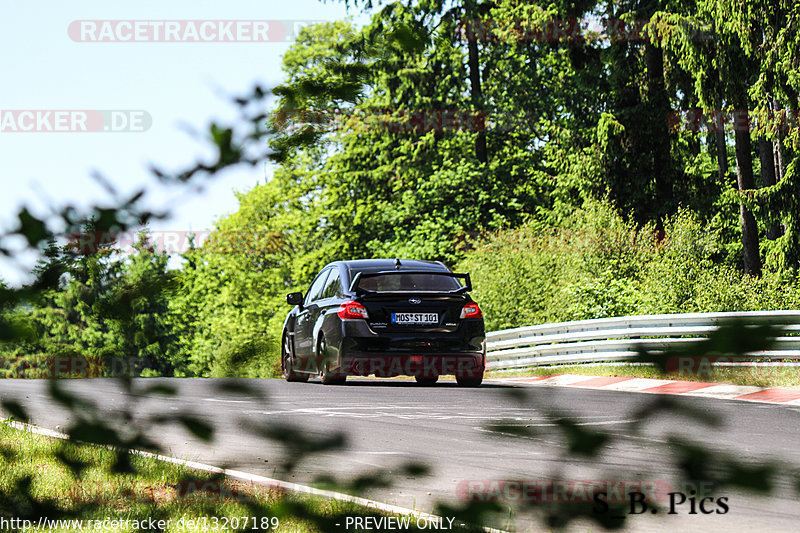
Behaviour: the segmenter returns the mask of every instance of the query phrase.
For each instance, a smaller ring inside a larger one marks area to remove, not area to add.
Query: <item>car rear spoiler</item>
[[[383,271],[368,273],[358,272],[353,279],[349,289],[351,293],[358,295],[369,294],[376,294],[379,292],[365,289],[359,287],[359,282],[364,279],[374,277],[387,275],[410,274],[425,274],[446,276],[463,280],[463,286],[457,289],[445,292],[449,294],[459,294],[469,292],[472,290],[470,275],[467,273],[456,273],[441,271],[417,270],[393,270],[391,271]],[[409,292],[407,291],[380,291],[381,295],[393,292]]]

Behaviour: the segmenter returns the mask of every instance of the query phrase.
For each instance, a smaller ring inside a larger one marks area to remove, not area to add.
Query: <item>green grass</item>
[[[800,386],[800,367],[715,367],[708,373],[667,373],[649,365],[576,365],[537,367],[520,371],[503,371],[491,372],[486,374],[487,379],[502,377],[551,376],[562,374],[601,376],[632,377],[707,382],[715,382],[739,385],[746,385],[764,387],[791,387]]]
[[[97,531],[136,531],[133,521],[148,520],[170,520],[169,532],[202,531],[202,519],[210,528],[214,517],[222,524],[226,518],[243,517],[276,517],[279,524],[277,531],[329,531],[343,528],[345,516],[384,516],[354,504],[304,495],[289,494],[247,483],[230,480],[140,455],[130,455],[131,472],[114,472],[117,454],[110,448],[70,442],[39,435],[12,427],[5,420],[0,423],[0,518],[31,518],[35,524],[40,513],[55,519],[98,520],[112,519],[129,521],[111,529],[93,529]],[[75,526],[42,528],[34,527],[31,531],[79,531]],[[181,517],[197,520],[192,529],[186,521],[179,527]],[[240,528],[228,527],[228,531],[245,530],[240,518]],[[0,528],[4,531],[19,530],[12,527]]]

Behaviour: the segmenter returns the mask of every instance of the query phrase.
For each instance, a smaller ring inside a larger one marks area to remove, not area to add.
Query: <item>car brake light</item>
[[[461,319],[468,318],[482,318],[482,313],[477,303],[473,302],[472,303],[465,305],[462,309],[460,316]]]
[[[360,303],[353,301],[348,301],[341,304],[337,312],[338,316],[343,319],[368,319],[368,314],[367,309]]]

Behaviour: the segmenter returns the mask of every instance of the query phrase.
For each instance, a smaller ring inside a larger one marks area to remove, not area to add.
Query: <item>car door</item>
[[[336,315],[340,305],[344,300],[339,269],[334,267],[327,279],[319,300],[317,303],[317,317],[315,321],[317,333],[324,334],[327,342],[328,351],[327,355],[335,358],[338,354],[338,348],[341,335],[339,328],[340,321]],[[318,354],[317,361],[318,366],[323,364],[324,355]]]
[[[314,327],[319,309],[318,305],[328,277],[332,269],[328,268],[322,271],[315,279],[312,283],[307,293],[302,308],[297,312],[295,327],[295,353],[302,372],[308,369],[313,371],[313,367],[308,364],[314,350]]]

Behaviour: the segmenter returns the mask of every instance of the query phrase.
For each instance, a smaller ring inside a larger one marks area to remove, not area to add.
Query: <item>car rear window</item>
[[[359,280],[358,286],[365,290],[379,292],[410,291],[438,292],[442,291],[447,292],[455,290],[462,286],[456,278],[445,275],[430,274],[422,273],[395,273],[368,277]]]

